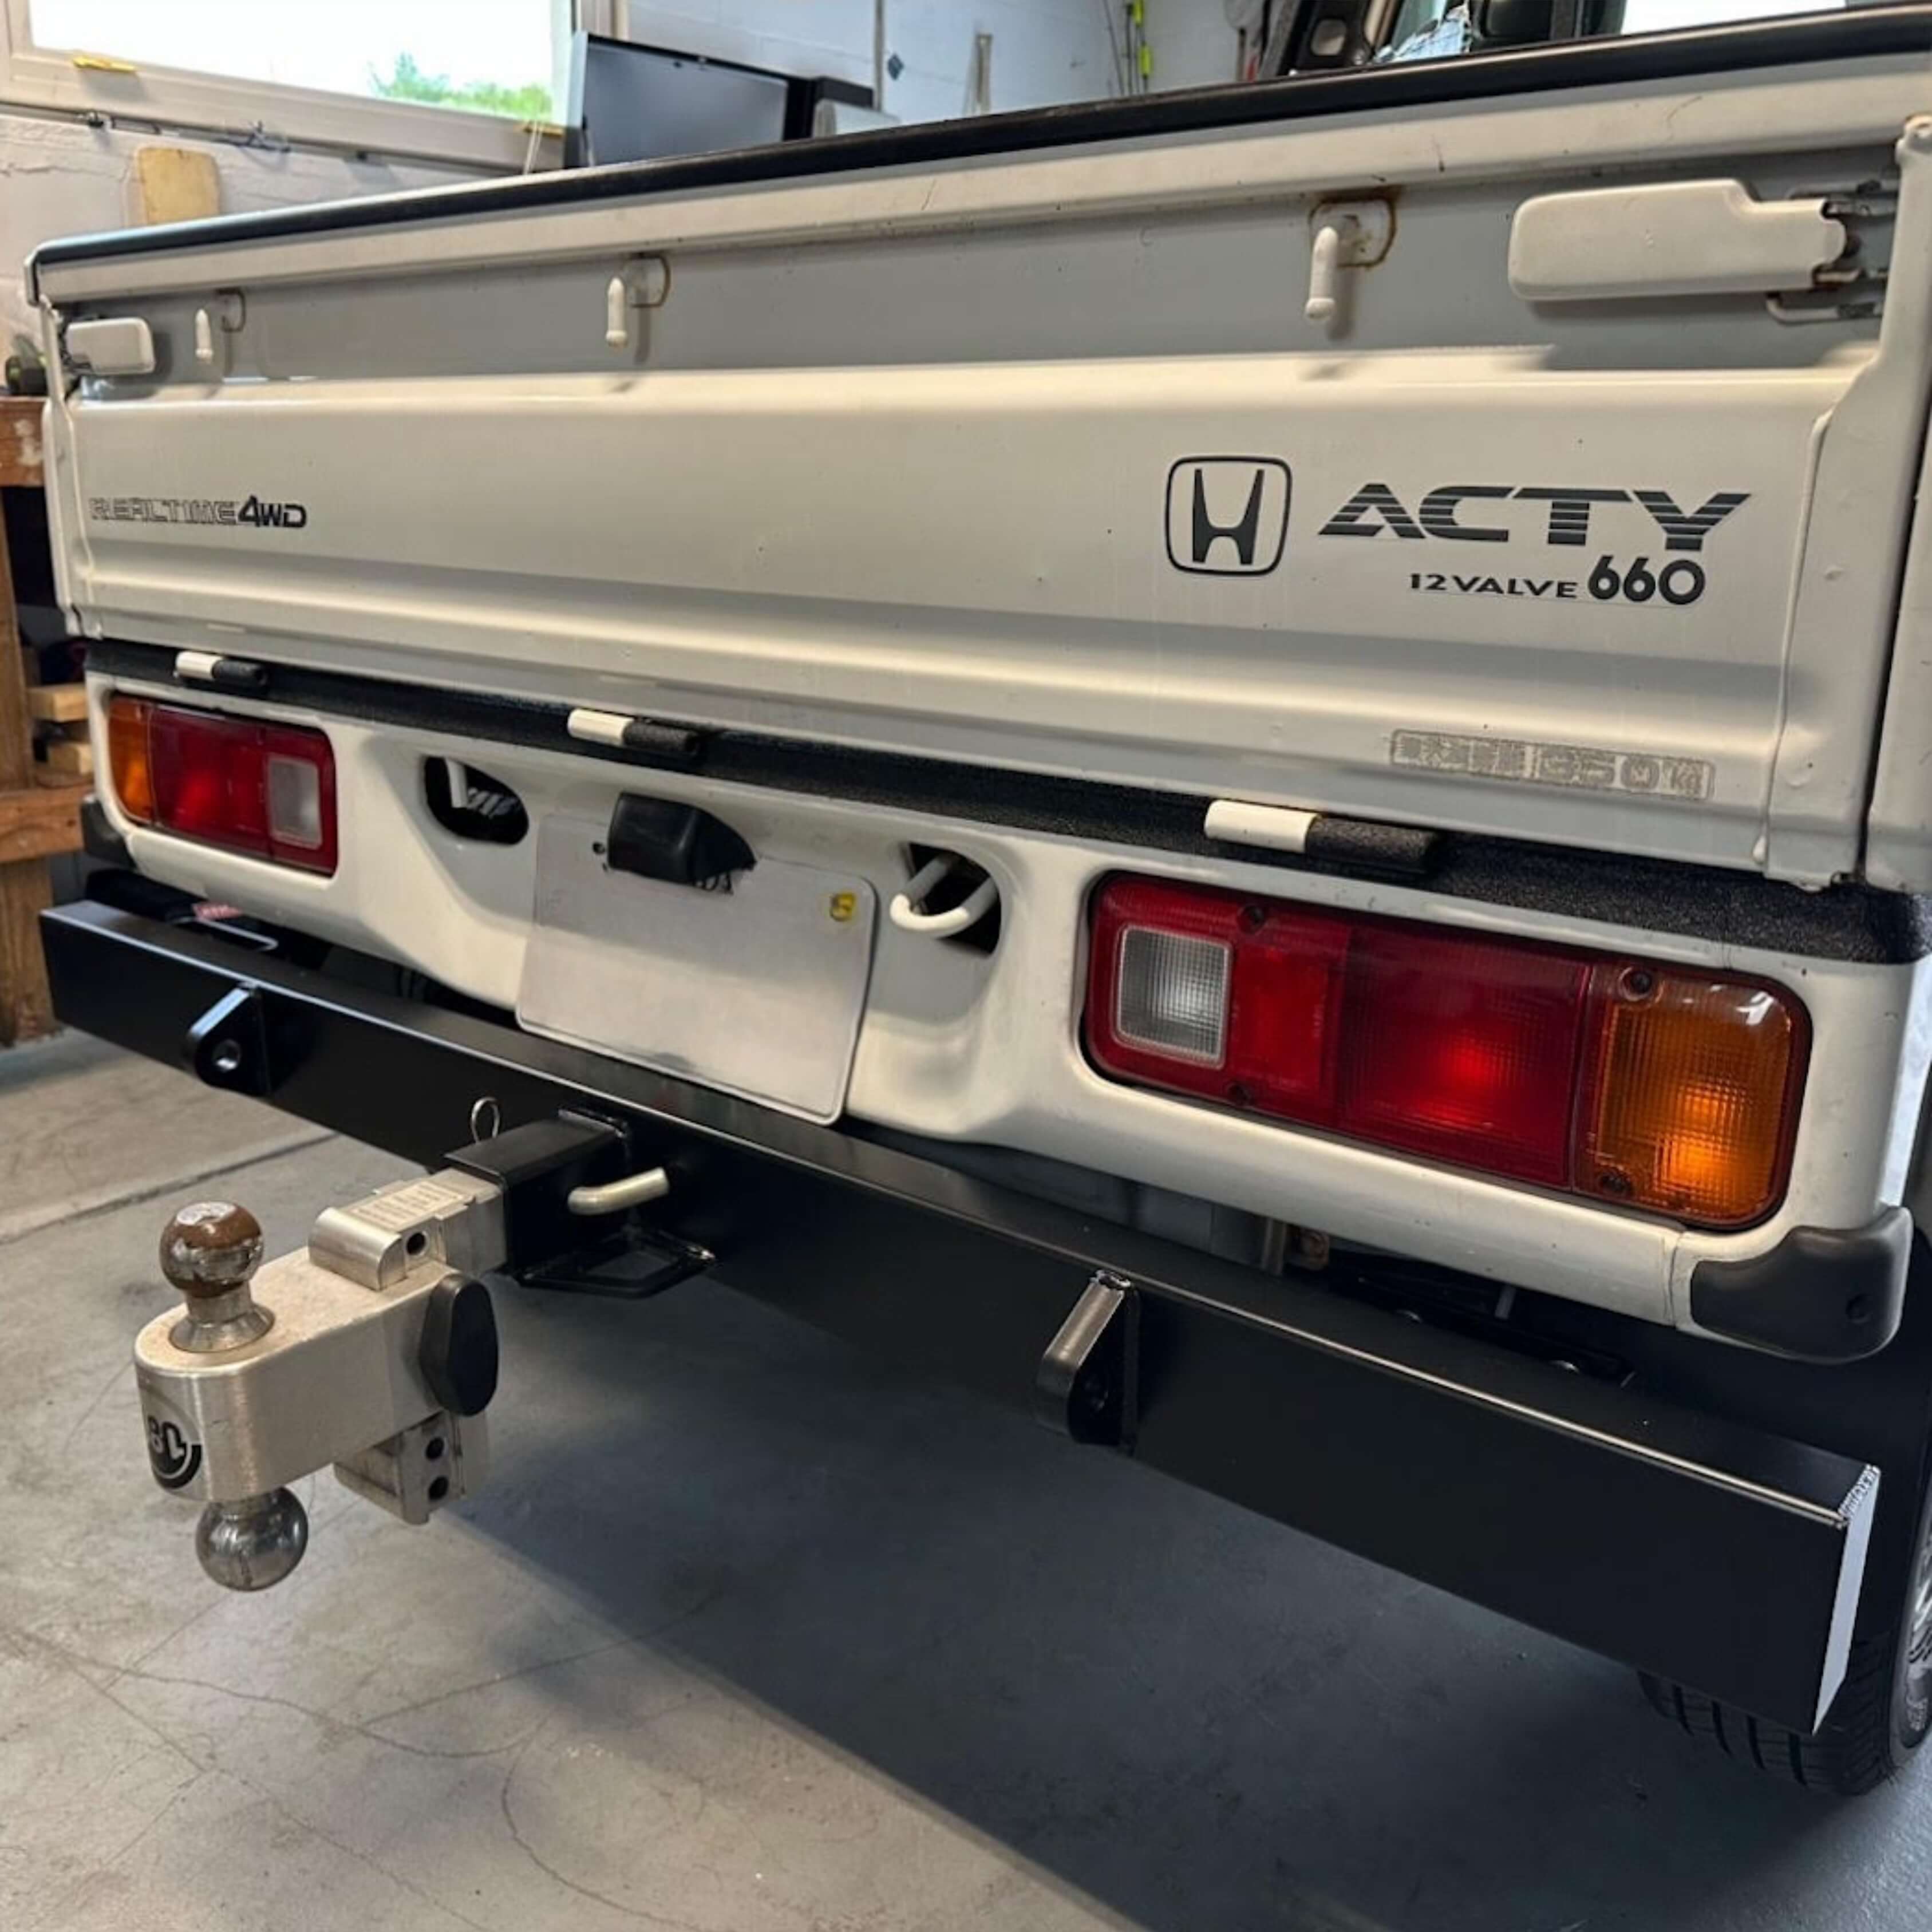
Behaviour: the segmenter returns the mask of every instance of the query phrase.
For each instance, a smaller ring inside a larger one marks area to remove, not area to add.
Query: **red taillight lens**
[[[266,857],[269,850],[260,729],[211,715],[158,706],[151,712],[149,743],[156,820],[166,830]]]
[[[1546,1184],[1564,1185],[1569,1174],[1570,1114],[1589,965],[1564,956],[1392,925],[1358,928],[1349,951],[1346,1076],[1339,1128],[1349,1135]]]
[[[116,698],[110,704],[109,722],[117,790],[128,814],[172,832],[284,864],[332,874],[338,862],[333,753],[326,734],[307,728],[260,724],[207,712]]]
[[[1802,1006],[1775,988],[1549,946],[1372,918],[1358,918],[1216,890],[1116,877],[1095,898],[1086,1028],[1089,1052],[1102,1072],[1458,1166],[1671,1214],[1708,1226],[1741,1226],[1767,1214],[1783,1193],[1809,1036]]]

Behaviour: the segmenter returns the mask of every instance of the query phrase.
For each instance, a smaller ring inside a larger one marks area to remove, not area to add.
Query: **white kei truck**
[[[58,241],[28,265],[52,377],[46,446],[60,598],[84,647],[96,769],[88,898],[44,918],[57,1008],[68,1022],[421,1163],[425,1177],[321,1213],[307,1247],[267,1264],[245,1210],[197,1203],[169,1225],[162,1262],[186,1300],[135,1344],[148,1452],[163,1486],[205,1505],[198,1544],[218,1581],[259,1588],[293,1567],[307,1530],[286,1484],[322,1466],[412,1522],[476,1486],[499,1363],[490,1291],[628,1295],[717,1280],[1218,1495],[1635,1667],[1660,1712],[1771,1772],[1850,1793],[1900,1771],[1932,1725],[1932,1282],[1925,1123],[1932,1038],[1932,517],[1918,512],[1932,397],[1932,5],[1886,4],[1659,34],[1625,32],[1616,0],[1477,0],[1453,58],[1377,60],[1413,7],[1308,0],[1287,79]]]

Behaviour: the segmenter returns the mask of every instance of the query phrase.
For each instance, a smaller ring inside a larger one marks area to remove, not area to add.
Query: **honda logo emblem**
[[[1174,464],[1168,476],[1166,508],[1167,547],[1170,561],[1177,569],[1192,574],[1259,576],[1275,569],[1285,550],[1291,496],[1291,472],[1286,463],[1273,458],[1216,456],[1184,458]]]

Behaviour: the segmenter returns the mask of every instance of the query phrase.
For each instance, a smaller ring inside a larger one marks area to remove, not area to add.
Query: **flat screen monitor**
[[[786,136],[789,84],[784,76],[584,33],[574,41],[566,164],[592,166],[719,152],[778,142]]]

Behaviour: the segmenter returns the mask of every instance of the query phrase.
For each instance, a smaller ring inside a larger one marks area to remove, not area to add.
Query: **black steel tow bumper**
[[[1881,1490],[1911,1492],[1923,1421],[1900,1421],[1893,1450],[1814,1430],[1822,1449],[1763,1425],[1779,1394],[1721,1411],[1588,1376],[1297,1280],[1240,1267],[965,1176],[953,1168],[482,1019],[356,986],[211,934],[92,904],[46,914],[43,927],[58,1013],[69,1024],[427,1165],[474,1138],[472,1108],[490,1101],[506,1128],[586,1111],[624,1128],[636,1159],[671,1170],[671,1194],[650,1212],[662,1232],[713,1253],[728,1284],[919,1368],[1029,1407],[1077,1439],[1115,1445],[1156,1468],[1552,1634],[1694,1687],[1772,1722],[1812,1730],[1842,1678]],[[1865,1372],[1769,1365],[1796,1391]],[[1744,1352],[1651,1333],[1705,1359]]]

